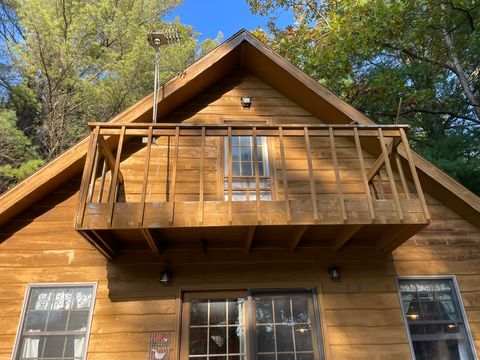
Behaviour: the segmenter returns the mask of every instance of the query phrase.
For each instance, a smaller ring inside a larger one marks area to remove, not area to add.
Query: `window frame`
[[[246,353],[245,356],[246,360],[253,360],[253,356],[257,355],[255,339],[256,329],[254,296],[268,296],[296,294],[301,294],[308,295],[311,300],[311,304],[313,312],[312,324],[313,334],[312,340],[315,354],[319,355],[314,360],[325,360],[324,336],[322,329],[318,292],[316,288],[311,288],[250,288],[246,290],[233,290],[205,291],[187,290],[181,291],[180,297],[181,299],[180,332],[178,339],[180,343],[178,347],[179,351],[178,355],[180,360],[189,360],[189,339],[190,301],[197,299],[206,299],[210,300],[239,297],[245,298],[244,308]]]
[[[96,300],[96,295],[98,286],[98,282],[69,282],[67,283],[28,283],[25,292],[22,308],[20,315],[20,319],[15,337],[14,345],[12,353],[11,360],[15,360],[20,350],[19,347],[23,334],[23,329],[25,322],[30,298],[32,290],[44,288],[63,288],[88,287],[92,287],[92,301],[86,329],[85,332],[85,351],[81,360],[85,360],[87,356],[92,322]]]
[[[268,200],[260,200],[263,201],[272,201],[278,199],[277,190],[277,177],[274,153],[272,150],[275,145],[273,142],[271,137],[265,137],[262,147],[266,144],[267,148],[262,150],[264,158],[264,170],[269,172],[267,177],[270,179],[270,190],[271,198]],[[270,118],[253,118],[229,117],[227,118],[222,118],[221,123],[226,126],[230,125],[234,126],[237,124],[253,126],[260,126],[273,123]],[[227,169],[226,170],[227,156],[225,143],[225,139],[221,139],[220,147],[221,149],[220,153],[221,155],[220,161],[221,175],[219,194],[221,199],[225,201],[225,191],[227,190],[225,186],[225,180]],[[241,200],[244,201],[249,201],[254,202],[255,200]],[[255,179],[254,174],[251,178]]]
[[[421,281],[438,280],[451,280],[454,288],[453,293],[456,297],[455,301],[458,305],[465,329],[466,335],[472,355],[476,359],[478,358],[467,316],[465,310],[458,283],[455,275],[428,275],[422,276],[416,275],[414,276],[396,276],[395,281],[399,303],[408,340],[411,354],[413,360],[416,360],[412,337],[410,333],[409,324],[402,303],[402,296],[400,286],[400,281],[405,280],[417,280]]]

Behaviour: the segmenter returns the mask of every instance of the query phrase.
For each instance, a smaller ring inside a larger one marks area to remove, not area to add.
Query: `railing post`
[[[151,149],[153,137],[153,128],[151,125],[148,129],[147,142],[146,153],[146,157],[142,187],[141,197],[140,201],[139,218],[138,223],[140,227],[143,227],[144,213],[145,209],[146,195],[148,184],[149,171],[150,165],[151,153]]]
[[[177,175],[178,159],[179,147],[180,127],[176,125],[175,132],[175,148],[173,164],[172,183],[170,198],[169,199],[170,203],[170,207],[169,224],[172,225],[174,220],[175,203],[176,189],[176,181]]]
[[[120,167],[121,157],[126,127],[122,125],[119,137],[114,169],[112,169],[113,172],[111,180],[110,189],[108,196],[108,205],[107,220],[107,224],[111,227],[113,220],[113,215],[114,207],[116,200],[118,180],[119,169]]]
[[[400,132],[401,139],[404,146],[407,158],[414,183],[419,199],[427,221],[430,222],[431,218],[430,215],[420,182],[416,169],[416,168],[406,135],[404,130],[401,127]]]
[[[366,197],[368,207],[371,220],[373,221],[375,218],[375,214],[373,206],[373,201],[371,192],[367,177],[365,164],[358,131],[357,126],[353,129],[354,131],[354,139],[361,170],[362,179],[364,186]]]
[[[287,222],[291,222],[291,215],[289,203],[288,186],[287,172],[286,170],[285,149],[283,131],[283,127],[279,127],[279,138],[280,152],[282,169],[283,187],[284,193],[285,207]]]
[[[228,153],[227,166],[228,166],[227,177],[228,177],[227,181],[228,203],[228,218],[229,224],[232,224],[233,220],[232,209],[232,131],[231,127],[228,127],[227,134],[227,144],[228,150],[227,148]]]
[[[89,181],[93,167],[94,156],[93,152],[95,151],[97,144],[99,134],[100,130],[99,126],[96,126],[93,132],[90,136],[90,141],[87,152],[86,157],[83,175],[80,189],[79,194],[79,203],[77,217],[76,226],[81,228],[83,225],[84,214],[86,209],[86,204],[87,196],[89,185]]]
[[[395,181],[388,154],[386,146],[384,140],[383,131],[380,127],[378,129],[379,140],[382,152],[387,173],[395,205],[400,221],[403,222],[404,218],[403,212],[401,206],[398,193],[396,187]]]
[[[204,180],[206,148],[206,129],[203,125],[201,132],[201,149],[200,168],[199,199],[199,224],[202,225],[204,217]]]
[[[335,141],[334,136],[334,132],[332,127],[329,127],[329,131],[330,147],[331,151],[332,159],[335,175],[337,191],[339,197],[339,201],[342,218],[345,224],[348,220],[345,204],[339,169],[339,166],[336,151]]]
[[[305,146],[306,148],[309,176],[310,186],[312,202],[312,207],[314,215],[314,218],[316,222],[319,220],[318,207],[316,195],[316,189],[313,169],[313,165],[309,133],[308,127],[304,127]]]
[[[257,135],[257,131],[256,127],[253,127],[252,134],[253,132],[253,141],[254,159],[255,181],[256,204],[257,216],[257,220],[259,224],[261,221],[261,207],[260,194],[259,173],[259,167],[258,152]]]

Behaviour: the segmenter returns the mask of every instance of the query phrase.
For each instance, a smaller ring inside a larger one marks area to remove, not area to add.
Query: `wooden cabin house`
[[[407,138],[408,126],[375,124],[254,38],[244,29],[160,88],[157,122],[152,123],[152,94],[106,123],[90,123],[91,135],[0,197],[0,360],[99,360],[222,360],[447,359],[476,360],[480,345],[480,199],[409,149]]]

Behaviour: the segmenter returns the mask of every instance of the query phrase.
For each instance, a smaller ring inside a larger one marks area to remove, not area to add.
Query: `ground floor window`
[[[78,360],[85,359],[88,335],[91,319],[95,288],[95,284],[73,284],[71,285],[32,285],[28,287],[20,327],[20,331],[17,336],[14,359],[19,360],[41,360],[45,359],[54,360]]]
[[[310,291],[296,291],[276,292],[252,291],[248,293],[224,294],[215,293],[201,294],[186,294],[184,299],[182,339],[182,359],[197,360],[239,360],[246,359],[273,360],[321,360],[321,355],[318,326],[318,313],[315,300],[315,294]]]
[[[438,278],[430,278],[398,278],[398,284],[403,311],[411,342],[412,349],[416,360],[438,359],[453,360],[472,360],[476,358],[472,345],[472,341],[461,300],[454,277]]]

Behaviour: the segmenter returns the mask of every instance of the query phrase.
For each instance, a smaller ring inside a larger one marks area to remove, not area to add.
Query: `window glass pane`
[[[231,324],[239,324],[239,309],[243,307],[243,302],[241,301],[228,301],[228,323]]]
[[[70,286],[60,287],[50,286],[48,287],[34,287],[30,289],[28,303],[25,313],[26,317],[22,327],[19,348],[16,352],[16,359],[24,358],[62,359],[83,358],[87,328],[93,301],[93,286],[74,287]],[[78,333],[78,335],[72,334],[72,332]]]
[[[241,161],[244,162],[251,162],[252,160],[252,149],[248,147],[241,147]]]
[[[26,321],[24,325],[24,331],[45,331],[45,330],[47,319],[48,312],[46,311],[44,311],[32,310],[28,312]]]
[[[274,330],[272,325],[259,325],[257,328],[257,348],[259,353],[266,352],[275,352]]]
[[[460,311],[459,302],[454,291],[454,282],[449,279],[431,279],[420,280],[399,280],[399,286],[403,308],[414,350],[416,359],[450,359],[469,360],[474,358],[471,350],[464,321]]]
[[[247,136],[241,136],[240,139],[240,144],[243,146],[249,146],[253,145],[251,143],[251,137]]]
[[[235,146],[233,146],[232,151],[232,161],[240,161],[240,148]]]
[[[190,328],[190,354],[196,355],[199,354],[207,354],[207,328]]]
[[[83,310],[79,311],[75,311],[71,312],[70,313],[67,329],[67,330],[71,331],[80,330],[86,330],[88,321],[88,315],[89,315],[88,311],[84,311]]]
[[[212,354],[225,354],[226,352],[226,327],[211,327],[209,330],[209,353]]]
[[[294,326],[294,331],[296,350],[299,351],[309,351],[313,350],[312,339],[311,329],[309,324],[307,325],[298,325]]]
[[[47,324],[46,331],[64,331],[66,330],[67,320],[69,312],[67,311],[50,311],[48,318]]]
[[[272,323],[273,321],[273,315],[272,298],[268,297],[257,297],[256,299],[255,297],[256,319],[257,323],[261,324],[264,323]]]
[[[242,162],[241,165],[241,175],[248,176],[253,176],[252,163],[250,162]]]
[[[225,300],[221,300],[217,301],[214,300],[210,301],[210,324],[213,325],[225,324],[226,322],[226,304]]]
[[[203,325],[207,324],[208,320],[208,303],[199,301],[193,301],[190,306],[190,324],[193,325]]]
[[[63,357],[63,352],[64,346],[67,340],[65,336],[48,336],[47,338],[46,336],[45,346],[43,354],[43,357],[48,358],[59,358]]]
[[[288,297],[275,297],[274,300],[274,304],[275,312],[274,310],[275,318],[275,323],[287,323],[291,322],[291,315],[290,298]]]
[[[292,351],[294,350],[293,339],[293,329],[291,325],[275,325],[276,335],[277,351],[285,352],[286,351]]]

